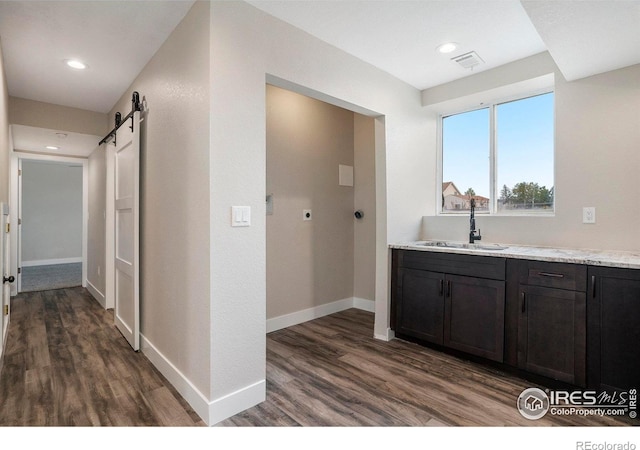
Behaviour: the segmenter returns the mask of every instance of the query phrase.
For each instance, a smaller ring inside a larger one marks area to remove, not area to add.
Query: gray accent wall
[[[82,258],[82,227],[83,171],[81,165],[24,160],[22,164],[22,261],[23,265],[36,265],[52,261]]]
[[[273,197],[273,212],[266,217],[267,241],[267,320],[337,301],[355,297],[368,300],[375,299],[375,120],[350,111],[276,86],[266,85],[266,145],[267,149],[266,172],[266,189]],[[339,186],[339,164],[354,167],[354,186]],[[303,221],[303,210],[312,210],[312,220]],[[354,213],[357,208],[364,212],[364,217],[356,221]]]
[[[354,187],[338,185],[338,165],[354,166],[354,114],[344,109],[283,89],[266,85],[267,103],[267,173],[266,182],[267,192],[273,195],[273,214],[267,216],[267,318],[276,317],[340,300],[353,297],[354,225]],[[303,220],[303,210],[312,210],[311,220]]]

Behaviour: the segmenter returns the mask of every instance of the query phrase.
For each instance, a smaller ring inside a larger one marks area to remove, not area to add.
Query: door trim
[[[21,217],[22,205],[22,199],[18,192],[21,191],[21,183],[18,176],[18,171],[23,160],[56,162],[61,163],[71,163],[81,165],[83,173],[82,182],[83,188],[82,205],[82,286],[86,288],[87,282],[87,259],[88,237],[88,159],[38,154],[17,151],[13,151],[11,155],[10,184],[11,182],[10,209],[19,213],[10,215],[11,231],[10,230],[11,250],[11,271],[16,274],[17,282],[12,285],[11,294],[13,296],[17,295],[19,291],[19,284],[21,284],[21,277],[18,273],[19,261],[19,256],[18,252],[21,241],[20,228],[17,220]]]

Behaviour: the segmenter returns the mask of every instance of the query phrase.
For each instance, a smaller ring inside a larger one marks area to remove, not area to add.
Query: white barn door
[[[140,112],[136,111],[131,118],[117,130],[115,147],[111,153],[113,173],[113,206],[114,210],[113,221],[113,270],[109,272],[113,275],[114,316],[115,325],[131,345],[134,350],[138,351],[140,347],[139,284],[139,185],[140,151]]]

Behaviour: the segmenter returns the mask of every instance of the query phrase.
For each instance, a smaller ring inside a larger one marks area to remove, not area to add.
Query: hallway
[[[12,300],[11,322],[0,382],[0,426],[203,426],[203,422],[143,354],[134,352],[114,326],[112,309],[105,312],[83,287],[37,292],[23,293]]]

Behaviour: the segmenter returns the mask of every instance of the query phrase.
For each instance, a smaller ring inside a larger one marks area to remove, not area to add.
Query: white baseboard
[[[87,289],[90,293],[98,302],[104,309],[108,309],[106,307],[106,299],[103,293],[99,290],[88,280],[86,280],[86,287]]]
[[[385,341],[390,341],[394,339],[395,339],[395,333],[391,328],[387,328],[386,330],[386,334],[374,334],[374,338],[377,339]]]
[[[375,312],[375,301],[357,297],[353,297],[353,306],[354,308],[362,310],[373,313]]]
[[[257,382],[213,401],[209,405],[209,419],[207,422],[210,426],[218,423],[230,417],[254,406],[266,400],[266,380],[261,380]]]
[[[232,393],[210,402],[178,368],[173,365],[146,337],[141,334],[141,343],[142,351],[152,363],[173,386],[207,425],[211,426],[260,403],[266,399],[266,380],[261,380]]]
[[[21,261],[21,267],[27,267],[47,265],[65,264],[76,263],[82,263],[82,257],[74,257],[70,258],[65,258],[53,259],[41,260]]]
[[[208,399],[193,385],[187,377],[164,356],[146,337],[141,334],[141,345],[142,351],[152,363],[174,387],[200,417],[208,424],[210,424],[210,407]]]
[[[325,316],[353,308],[361,309],[370,312],[374,312],[375,306],[375,301],[353,297],[340,300],[310,308],[273,318],[267,320],[266,329],[267,333],[299,324]]]

